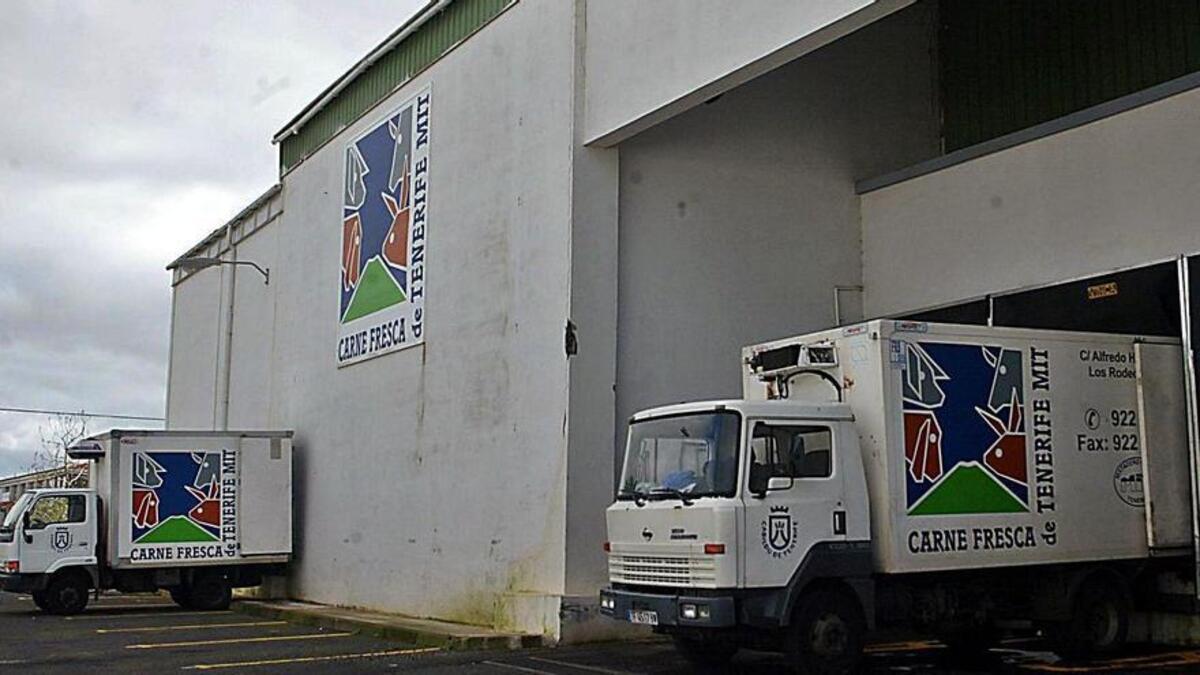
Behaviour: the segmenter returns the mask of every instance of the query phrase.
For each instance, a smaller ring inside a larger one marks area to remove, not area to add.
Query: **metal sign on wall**
[[[346,146],[343,195],[337,363],[340,367],[424,342],[424,325],[426,240],[428,233],[428,193],[431,91],[426,87]]]

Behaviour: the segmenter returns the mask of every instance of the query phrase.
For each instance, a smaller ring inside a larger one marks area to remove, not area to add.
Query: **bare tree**
[[[53,487],[74,487],[87,477],[86,465],[73,462],[67,455],[67,449],[87,437],[87,419],[82,412],[75,414],[59,413],[49,417],[47,425],[38,427],[41,435],[42,449],[35,452],[34,461],[30,468],[34,471],[60,469],[59,475],[53,479]]]

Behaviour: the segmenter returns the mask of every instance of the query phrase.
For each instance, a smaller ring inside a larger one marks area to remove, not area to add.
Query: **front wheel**
[[[53,614],[64,615],[71,615],[80,613],[87,607],[89,584],[82,574],[67,573],[54,578],[45,590],[44,599],[47,611]]]
[[[846,593],[833,590],[817,590],[801,598],[790,627],[789,653],[795,670],[800,673],[838,674],[855,672],[861,659],[864,634],[866,629],[865,620],[857,601]]]
[[[40,590],[31,592],[32,599],[34,603],[40,610],[48,612],[49,610],[46,593],[44,590]]]
[[[737,644],[730,641],[676,635],[673,639],[676,650],[697,672],[724,672],[726,668],[738,650]]]

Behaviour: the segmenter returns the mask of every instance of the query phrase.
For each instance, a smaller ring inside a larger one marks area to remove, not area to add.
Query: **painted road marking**
[[[137,613],[125,613],[105,614],[92,612],[82,615],[63,617],[68,621],[91,620],[101,620],[147,618],[190,616],[208,616],[232,614],[234,610],[219,610],[217,611],[201,611],[169,612],[159,613],[155,612]]]
[[[1175,666],[1200,664],[1200,652],[1191,651],[1169,652],[1145,656],[1114,659],[1094,663],[1084,666],[1076,666],[1045,664],[1020,664],[1022,669],[1050,672],[1077,673],[1096,672],[1129,671],[1135,669],[1148,669]]]
[[[481,661],[482,664],[501,668],[540,675],[558,675],[551,671],[540,670],[506,663],[491,661]]]
[[[27,660],[19,659],[12,659],[8,660],[0,660],[0,665],[18,665],[23,664],[28,662]]]
[[[302,663],[337,661],[412,655],[439,652],[440,648],[432,647],[382,651],[335,655],[300,657],[225,663],[201,664],[185,666],[183,670],[204,670],[255,667]]]
[[[196,630],[222,628],[245,627],[286,625],[286,621],[280,620],[278,621],[259,621],[224,623],[198,624],[183,625],[131,627],[110,629],[96,629],[97,634],[148,632],[158,632],[184,630]]]
[[[345,632],[339,633],[324,633],[282,636],[240,638],[157,643],[150,643],[126,645],[125,649],[137,649],[142,650],[197,646],[287,641],[339,638],[351,636],[355,633]]]
[[[942,643],[934,641],[907,641],[905,642],[883,643],[869,645],[863,648],[864,653],[884,653],[914,651],[921,651],[945,648]]]
[[[176,608],[179,606],[173,603],[169,604],[158,603],[154,604],[145,603],[133,604],[125,603],[127,604],[94,604],[92,607],[93,611],[123,610],[138,609]]]
[[[609,669],[588,665],[578,664],[570,662],[546,658],[530,656],[528,659],[534,661],[555,665],[563,666],[586,671],[600,673],[607,675],[629,675],[629,671],[622,671]]]

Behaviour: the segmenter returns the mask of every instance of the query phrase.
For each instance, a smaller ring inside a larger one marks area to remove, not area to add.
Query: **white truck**
[[[804,672],[843,672],[856,667],[865,630],[903,625],[935,634],[955,648],[982,648],[1002,626],[1043,629],[1065,653],[1113,650],[1127,638],[1131,613],[1167,602],[1191,579],[1192,507],[1183,358],[1178,340],[1097,334],[878,320],[859,325],[745,348],[744,398],[673,405],[639,412],[630,419],[625,461],[616,501],[607,511],[610,586],[601,591],[601,612],[672,635],[681,654],[698,666],[719,667],[741,647],[782,651]]]
[[[265,575],[282,573],[292,554],[292,432],[115,430],[82,442],[67,450],[71,459],[92,460],[89,489],[38,489],[24,493],[5,517],[0,532],[0,589],[31,594],[39,609],[59,615],[83,612],[91,590],[114,589],[127,593],[167,589],[178,604],[191,609],[214,610],[229,606],[232,588],[259,585]]]

